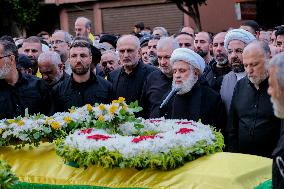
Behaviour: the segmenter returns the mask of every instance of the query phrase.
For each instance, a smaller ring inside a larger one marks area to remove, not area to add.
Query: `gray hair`
[[[64,33],[64,39],[66,43],[71,44],[72,42],[72,35],[71,35],[67,32],[63,30],[55,30],[55,32],[53,34],[60,32]]]
[[[247,45],[244,49],[244,51],[252,46],[258,46],[263,52],[266,59],[269,59],[271,54],[271,51],[269,46],[268,43],[262,41],[258,41],[256,40],[252,42]]]
[[[155,27],[154,29],[153,27],[153,32],[156,30],[161,30],[163,34],[163,37],[168,37],[168,33],[166,29],[163,27]]]
[[[277,70],[277,75],[276,75],[278,83],[281,88],[284,88],[284,52],[282,52],[276,55],[271,59],[269,63],[269,67],[275,66]]]
[[[38,61],[39,63],[44,61],[49,60],[51,63],[52,64],[56,66],[57,66],[62,63],[61,60],[60,55],[57,53],[53,51],[46,51],[48,52],[41,53],[38,58]]]
[[[91,20],[85,17],[78,17],[76,20],[76,21],[80,19],[84,20],[85,22],[85,27],[87,28],[91,28],[91,24],[92,24]]]
[[[137,50],[138,49],[140,48],[140,43],[139,38],[133,35],[129,34],[125,35],[122,35],[117,41],[117,47],[121,41],[122,40],[125,38],[132,38],[132,39],[134,42]]]
[[[176,49],[179,48],[179,44],[178,43],[174,38],[168,37],[164,37],[160,39],[157,44],[157,50],[160,49],[164,49],[166,47],[171,47],[173,51],[174,50]]]
[[[103,52],[102,55],[106,54],[110,54],[114,57],[116,61],[119,61],[119,57],[118,53],[112,50],[107,50]]]
[[[16,62],[18,58],[18,50],[15,44],[16,43],[9,42],[11,41],[4,40],[0,40],[0,45],[4,46],[3,47],[3,52],[4,50],[3,55],[5,56],[11,54],[13,54],[15,57]]]

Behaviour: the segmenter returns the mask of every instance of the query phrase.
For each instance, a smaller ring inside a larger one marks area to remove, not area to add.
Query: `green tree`
[[[17,26],[20,32],[20,35],[25,36],[26,36],[26,29],[30,26],[28,25],[36,21],[36,19],[39,14],[40,2],[40,0],[6,0],[9,4],[10,5],[13,12],[14,18],[13,18],[17,24]]]
[[[175,3],[179,9],[192,18],[194,21],[198,31],[201,31],[202,29],[200,18],[199,8],[202,4],[207,5],[206,2],[208,0],[170,0]]]

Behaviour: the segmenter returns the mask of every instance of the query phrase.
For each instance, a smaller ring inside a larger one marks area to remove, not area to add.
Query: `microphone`
[[[167,96],[163,101],[160,106],[160,110],[161,109],[167,104],[168,104],[168,103],[173,96],[179,91],[181,90],[181,88],[173,87],[169,94]]]

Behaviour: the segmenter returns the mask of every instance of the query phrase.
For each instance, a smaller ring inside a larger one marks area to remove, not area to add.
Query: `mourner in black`
[[[148,118],[155,118],[159,117],[159,108],[162,102],[164,95],[171,89],[172,81],[172,67],[170,63],[170,58],[173,51],[174,50],[179,47],[178,43],[174,38],[166,37],[159,40],[157,44],[157,53],[159,66],[159,70],[152,72],[147,78],[144,84],[141,100],[141,104],[143,108],[143,117]]]
[[[171,58],[171,63],[173,66],[173,78],[172,91],[176,90],[177,94],[173,96],[161,111],[167,118],[176,119],[185,119],[197,121],[201,120],[202,124],[209,124],[219,129],[223,132],[226,122],[226,117],[225,108],[222,102],[219,94],[207,86],[205,85],[201,85],[198,78],[205,68],[205,64],[203,59],[196,53],[188,49],[183,48],[179,48],[174,51]]]
[[[71,106],[80,107],[86,104],[105,103],[109,103],[111,99],[111,84],[99,76],[97,76],[92,72],[90,70],[90,66],[92,61],[91,50],[90,44],[84,41],[76,41],[71,45],[70,50],[70,61],[72,72],[71,76],[63,81],[59,83],[53,88],[52,93],[55,103],[55,111],[67,111]]]
[[[133,102],[137,100],[140,101],[143,85],[146,78],[152,71],[157,70],[154,66],[146,65],[141,61],[139,61],[140,54],[139,56],[140,49],[139,44],[139,40],[136,36],[130,35],[125,35],[118,39],[117,45],[117,49],[119,53],[120,61],[122,68],[115,70],[110,73],[109,80],[112,84],[113,88],[113,98],[116,99],[119,97],[124,97],[127,103]]]
[[[37,113],[41,113],[47,115],[51,113],[52,104],[47,85],[40,79],[28,74],[22,73],[16,69],[16,62],[18,54],[16,46],[12,43],[7,41],[0,41],[0,108],[0,119],[7,118],[11,118],[19,116],[23,116],[28,113],[30,115]]]
[[[267,92],[268,88],[268,74],[264,64],[267,62],[270,55],[270,51],[267,44],[258,42],[252,42],[243,50],[243,61],[247,76],[242,79],[236,84],[233,95],[230,110],[228,125],[228,150],[232,152],[237,152],[269,157],[271,158],[272,152],[276,145],[279,138],[280,130],[280,120],[274,116],[272,105],[270,98]]]
[[[271,97],[271,100],[273,104],[274,113],[276,117],[281,118],[281,128],[280,137],[277,146],[274,150],[272,155],[273,159],[272,174],[272,181],[273,189],[283,189],[284,187],[284,120],[283,122],[284,116],[284,82],[283,78],[284,74],[284,53],[280,53],[273,57],[269,63],[269,85],[268,92]],[[284,35],[284,31],[283,29],[283,33]]]

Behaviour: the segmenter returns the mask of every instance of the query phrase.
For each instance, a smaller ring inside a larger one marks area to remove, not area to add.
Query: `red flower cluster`
[[[183,125],[188,124],[192,124],[192,122],[188,121],[178,121],[180,122],[175,122],[180,125],[180,124]]]
[[[86,134],[90,134],[92,132],[92,128],[88,128],[88,129],[81,130],[81,132],[79,133]]]
[[[193,129],[183,128],[182,128],[177,132],[175,133],[178,134],[185,134],[195,131]]]
[[[154,139],[156,137],[158,137],[163,138],[161,136],[151,135],[149,136],[141,136],[137,137],[132,140],[133,143],[138,143],[143,140]]]
[[[100,140],[108,140],[106,139],[112,138],[112,137],[104,135],[96,134],[94,135],[87,136],[88,139],[93,139],[97,141]]]

